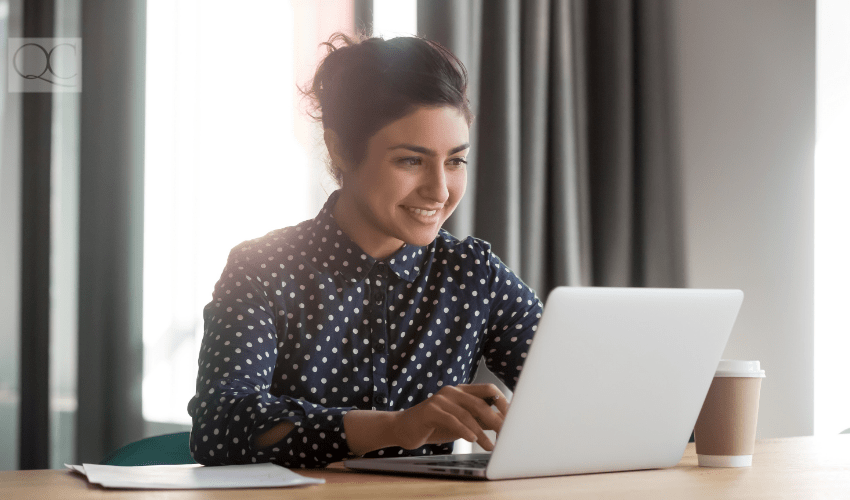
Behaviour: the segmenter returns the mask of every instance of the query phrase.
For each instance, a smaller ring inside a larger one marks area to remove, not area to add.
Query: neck
[[[343,188],[333,210],[333,215],[341,230],[368,255],[377,260],[383,259],[393,254],[404,246],[404,242],[388,235],[369,223],[366,217]]]

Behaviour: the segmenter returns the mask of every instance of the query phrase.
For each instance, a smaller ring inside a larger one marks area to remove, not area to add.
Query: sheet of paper
[[[90,482],[109,488],[160,489],[253,488],[294,486],[325,483],[324,479],[309,478],[298,474],[286,468],[269,463],[221,466],[201,466],[197,464],[183,465],[163,465],[130,467],[87,464],[80,466],[65,464],[68,468],[85,474]]]
[[[65,463],[64,465],[69,469],[80,473],[84,475],[85,475],[85,470],[83,466],[81,465],[74,465]]]

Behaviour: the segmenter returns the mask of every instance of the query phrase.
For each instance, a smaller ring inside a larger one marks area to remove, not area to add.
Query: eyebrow
[[[388,148],[388,150],[404,149],[423,154],[430,156],[436,156],[438,152],[424,147],[411,144],[402,143]],[[467,143],[463,144],[451,149],[448,153],[448,155],[452,155],[469,148],[471,144]]]

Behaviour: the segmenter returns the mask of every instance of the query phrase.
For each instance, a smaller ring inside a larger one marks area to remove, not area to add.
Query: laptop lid
[[[641,288],[583,288],[561,287],[551,292],[514,394],[513,400],[487,469],[487,478],[494,479],[672,467],[680,461],[744,298],[740,290],[653,289]]]

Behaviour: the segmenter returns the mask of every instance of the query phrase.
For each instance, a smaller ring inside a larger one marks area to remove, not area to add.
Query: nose
[[[428,169],[429,171],[420,189],[421,195],[426,198],[442,204],[448,200],[449,196],[446,173],[442,165],[437,164]]]

